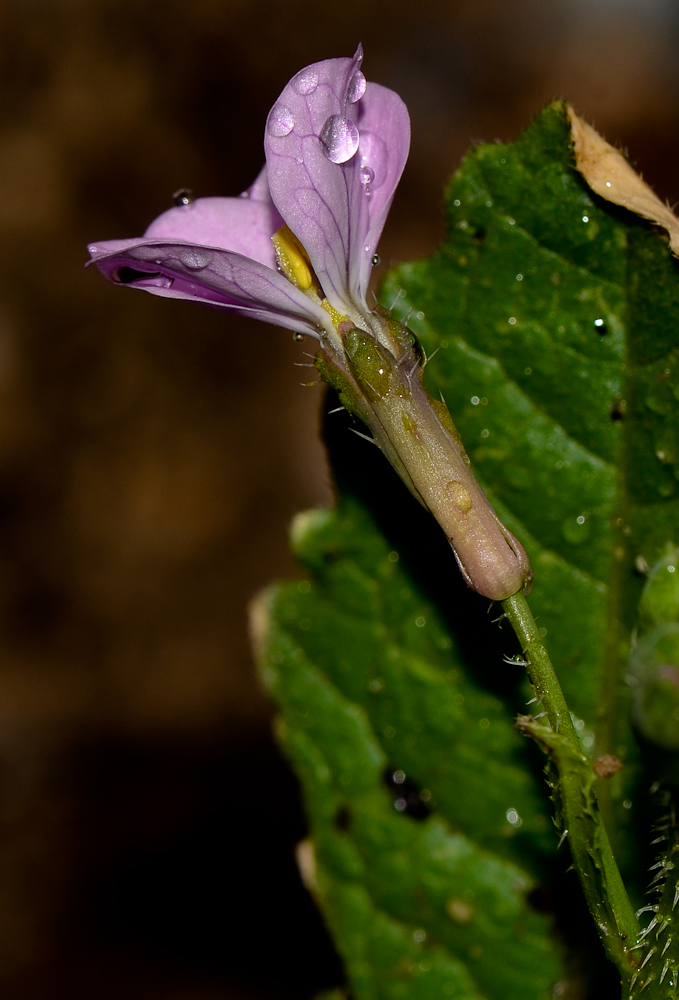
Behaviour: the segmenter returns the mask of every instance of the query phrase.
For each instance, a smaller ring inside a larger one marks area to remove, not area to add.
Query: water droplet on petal
[[[361,183],[366,189],[373,182],[374,178],[374,171],[368,166],[360,166],[359,174]]]
[[[298,342],[304,341],[306,339],[305,338],[304,334],[297,332],[293,332],[292,337],[293,341]]]
[[[303,165],[304,160],[302,156],[298,156],[297,158],[296,156],[296,163],[301,165],[302,163]]]
[[[172,201],[174,206],[185,206],[196,200],[192,190],[185,188],[180,188],[172,194]]]
[[[179,255],[180,261],[188,268],[192,270],[200,270],[205,268],[211,261],[211,254],[192,249],[183,251]]]
[[[293,129],[295,125],[295,120],[293,114],[288,108],[281,104],[277,104],[270,113],[267,124],[267,129],[270,135],[277,137],[283,137],[288,135]]]
[[[292,82],[293,86],[297,93],[303,96],[309,95],[317,89],[319,81],[317,72],[311,68],[307,68],[299,72]]]
[[[340,115],[332,115],[326,120],[319,137],[326,155],[333,163],[344,163],[351,159],[358,150],[359,142],[359,134],[356,125],[349,119]]]
[[[371,262],[373,266],[375,266],[379,265],[381,259],[380,258],[378,254],[374,254],[371,259]]]
[[[349,82],[347,93],[347,101],[352,104],[360,100],[363,96],[365,92],[367,84],[364,74],[359,70],[354,74]]]

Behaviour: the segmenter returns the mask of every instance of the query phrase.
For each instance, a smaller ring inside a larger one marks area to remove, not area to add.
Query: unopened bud
[[[679,750],[679,623],[665,623],[657,626],[638,641],[631,655],[629,681],[632,694],[633,717],[638,728],[647,739],[669,750]]]
[[[679,551],[671,544],[666,547],[663,555],[648,572],[648,578],[645,584],[640,603],[640,612],[643,619],[650,624],[679,621]]]

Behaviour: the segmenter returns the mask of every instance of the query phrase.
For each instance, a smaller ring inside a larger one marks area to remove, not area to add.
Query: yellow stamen
[[[290,282],[303,291],[309,290],[314,283],[314,276],[310,260],[303,246],[288,226],[284,225],[281,229],[272,236],[272,240],[278,264],[281,271]]]
[[[327,298],[324,298],[320,303],[322,307],[331,317],[334,327],[337,328],[341,322],[345,321],[348,317],[342,315],[330,304]]]

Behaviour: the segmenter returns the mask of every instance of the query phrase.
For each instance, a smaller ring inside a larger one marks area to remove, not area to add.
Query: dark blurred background
[[[109,998],[183,1000],[303,998],[341,981],[341,968],[295,869],[291,848],[305,833],[296,785],[270,739],[271,707],[258,689],[248,648],[245,605],[268,580],[295,572],[287,551],[286,528],[295,511],[332,498],[323,450],[317,439],[320,390],[300,387],[301,349],[286,332],[112,286],[83,266],[87,241],[138,235],[184,185],[199,195],[237,194],[261,168],[264,116],[289,77],[309,61],[351,53],[362,39],[368,77],[396,89],[410,106],[413,150],[381,248],[383,265],[430,252],[441,238],[441,186],[471,141],[514,138],[548,99],[564,95],[612,141],[620,143],[663,198],[679,199],[679,11],[674,0],[453,0],[416,4],[229,0],[1,0],[0,25],[0,996],[14,1000]]]

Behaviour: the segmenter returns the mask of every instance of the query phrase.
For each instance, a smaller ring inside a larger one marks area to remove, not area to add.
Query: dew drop
[[[364,165],[360,167],[359,174],[361,184],[367,189],[374,179],[374,171],[368,166]]]
[[[344,163],[351,159],[358,150],[359,142],[359,134],[356,125],[349,119],[340,115],[332,115],[326,120],[319,137],[326,156],[334,163]]]
[[[178,207],[181,206],[185,206],[193,202],[195,198],[193,191],[187,188],[181,188],[173,193],[172,198],[173,205]]]
[[[270,113],[267,124],[267,129],[270,135],[277,137],[283,137],[288,135],[293,129],[295,125],[295,120],[293,114],[288,108],[281,104],[277,104]]]
[[[359,69],[352,77],[349,83],[347,93],[347,99],[350,104],[354,104],[362,98],[365,92],[367,84],[364,74]]]
[[[374,254],[371,259],[372,266],[376,266],[380,264],[381,259],[378,254]]]
[[[518,827],[522,825],[522,820],[516,809],[511,808],[506,811],[506,818],[509,823],[514,827]]]
[[[297,332],[293,332],[292,337],[293,341],[297,342],[301,342],[305,340],[305,335],[301,333]]]
[[[606,335],[608,331],[605,322],[603,318],[596,318],[594,321],[594,326],[598,334],[602,336]]]
[[[202,270],[211,262],[211,254],[194,250],[188,250],[182,252],[178,255],[181,262],[188,268],[192,270]]]
[[[293,81],[293,87],[300,96],[307,96],[311,94],[317,89],[319,81],[317,72],[310,67],[299,72]]]

